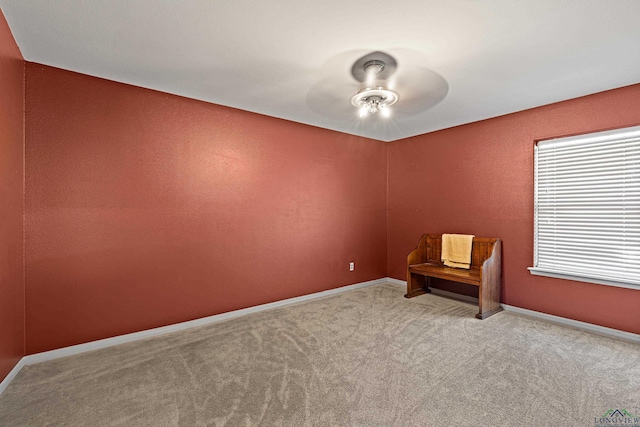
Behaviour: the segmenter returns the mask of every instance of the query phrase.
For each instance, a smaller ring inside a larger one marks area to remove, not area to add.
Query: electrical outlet
[[[354,262],[350,262],[349,265],[349,271],[354,271],[355,267],[355,263]]]

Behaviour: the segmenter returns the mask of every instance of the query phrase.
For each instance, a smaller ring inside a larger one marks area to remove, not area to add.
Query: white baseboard
[[[455,293],[435,288],[431,288],[431,294],[437,295],[449,298],[459,300],[476,305],[476,307],[479,303],[479,299],[474,297]]]
[[[370,286],[387,283],[405,287],[407,282],[387,277],[345,286],[320,292],[229,312],[166,326],[62,348],[50,351],[24,356],[9,373],[0,384],[0,395],[4,391],[24,366],[30,365],[73,355],[158,336],[191,328],[215,323],[250,314],[325,297]],[[501,304],[505,310],[565,325],[636,342],[640,342],[640,335],[543,313],[512,306]],[[478,300],[472,297],[466,297],[432,287],[432,293],[436,295],[451,296],[476,304]]]
[[[640,343],[640,334],[633,333],[584,322],[562,317],[526,309],[505,304],[501,304],[504,310],[544,320],[563,325],[585,330],[603,335],[605,335]]]
[[[449,298],[459,300],[477,305],[479,301],[477,298],[470,296],[459,294],[436,288],[430,288],[432,294]],[[387,278],[387,281],[392,284],[406,287],[407,284],[406,281],[402,281],[397,279]]]
[[[286,306],[350,291],[361,288],[380,284],[387,283],[387,277],[345,286],[311,294],[265,304],[193,320],[109,338],[25,356],[21,359],[0,384],[0,395],[5,390],[21,369],[25,366],[113,346],[158,336],[191,328],[215,323],[254,313]]]
[[[25,359],[23,356],[19,361],[0,384],[0,396],[8,386],[13,380],[24,366],[26,366]]]
[[[405,286],[406,288],[407,282],[401,280],[388,277],[387,276],[386,281],[389,283],[400,286]]]
[[[640,342],[640,334],[628,332],[593,324],[535,311],[509,305],[505,304],[501,304],[504,310],[532,317],[567,326],[581,329],[600,334],[628,340],[635,342]],[[464,296],[441,290],[435,288],[431,288],[433,294],[460,299],[473,303],[478,304],[478,298]],[[397,279],[387,278],[387,282],[401,286],[406,286],[406,282]]]

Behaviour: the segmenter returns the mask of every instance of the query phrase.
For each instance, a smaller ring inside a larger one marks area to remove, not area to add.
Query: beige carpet
[[[477,310],[473,305],[427,294],[410,300],[403,298],[404,288],[393,285],[379,285],[165,336],[25,367],[0,398],[0,426],[195,426],[199,425],[254,426],[594,426],[594,419],[617,407],[637,416],[640,412],[640,345],[502,312],[481,322],[473,317]]]

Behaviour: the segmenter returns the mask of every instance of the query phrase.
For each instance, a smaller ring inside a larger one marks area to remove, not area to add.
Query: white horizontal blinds
[[[535,242],[535,269],[556,273],[640,285],[640,127],[622,130],[539,142],[536,147]]]

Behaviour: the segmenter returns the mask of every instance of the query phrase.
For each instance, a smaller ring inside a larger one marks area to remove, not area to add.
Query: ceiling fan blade
[[[393,107],[393,111],[394,117],[400,118],[413,116],[433,107],[442,101],[447,95],[449,90],[449,86],[446,80],[440,75],[434,71],[423,67],[408,65],[398,67],[396,74],[389,79],[389,88],[397,92],[400,98],[398,102]]]
[[[323,116],[335,119],[351,120],[356,115],[357,111],[351,104],[350,100],[357,88],[356,82],[347,76],[324,79],[320,81],[311,88],[307,94],[306,101],[311,110]]]

